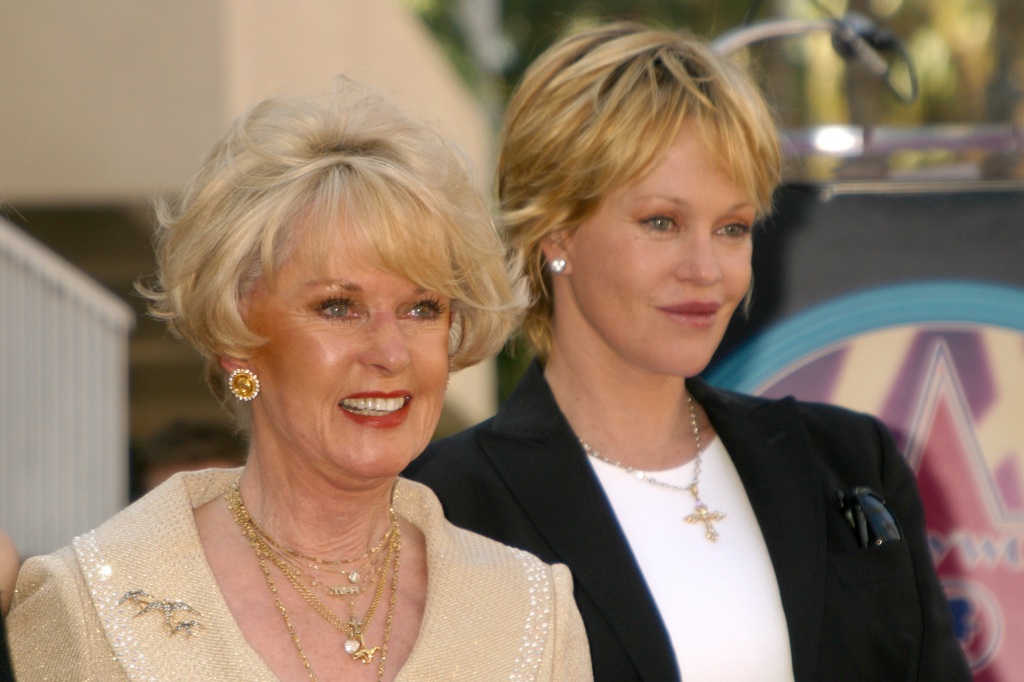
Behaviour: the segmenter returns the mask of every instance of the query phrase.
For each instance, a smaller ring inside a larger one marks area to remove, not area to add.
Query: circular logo
[[[1002,613],[994,596],[981,584],[976,581],[950,578],[942,581],[950,605],[956,635],[972,669],[977,670],[989,663],[998,650],[1004,633]]]

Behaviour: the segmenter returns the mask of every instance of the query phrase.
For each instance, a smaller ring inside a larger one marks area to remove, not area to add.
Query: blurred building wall
[[[5,37],[0,43],[0,187],[9,203],[141,201],[155,192],[175,191],[194,168],[202,154],[236,116],[257,99],[294,87],[325,88],[341,73],[382,88],[419,116],[437,121],[455,137],[478,167],[489,173],[490,125],[471,93],[464,87],[427,30],[395,0],[160,0],[142,3],[131,0],[5,2],[1,14]]]

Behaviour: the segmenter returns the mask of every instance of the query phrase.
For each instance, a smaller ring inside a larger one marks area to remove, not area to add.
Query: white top
[[[705,525],[687,523],[682,519],[694,511],[695,502],[690,492],[670,489],[650,483],[593,457],[588,457],[628,540],[669,633],[684,682],[793,682],[793,673],[787,626],[775,574],[757,521],[735,467],[718,438],[705,448],[699,486],[701,498],[711,511],[724,511],[728,516],[714,524],[720,536],[715,544],[705,538]],[[656,480],[686,487],[693,481],[694,462],[674,469],[650,473]]]

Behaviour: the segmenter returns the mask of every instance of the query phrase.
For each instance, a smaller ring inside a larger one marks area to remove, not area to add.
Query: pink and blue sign
[[[715,385],[769,397],[792,395],[804,400],[827,402],[876,415],[889,425],[916,475],[922,495],[933,558],[947,593],[957,633],[978,682],[1006,682],[1019,679],[1024,666],[1024,498],[1024,289],[976,282],[925,282],[875,288],[839,298],[797,314],[747,342],[706,377]]]

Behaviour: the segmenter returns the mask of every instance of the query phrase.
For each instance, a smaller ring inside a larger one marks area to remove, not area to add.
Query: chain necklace
[[[687,400],[689,409],[690,425],[696,447],[696,457],[694,461],[694,478],[688,486],[681,486],[656,479],[643,471],[606,457],[591,446],[581,438],[578,439],[587,454],[605,463],[622,470],[638,479],[653,485],[682,492],[689,492],[693,497],[695,504],[694,512],[684,517],[685,521],[692,524],[703,523],[705,528],[705,537],[712,542],[717,542],[719,534],[712,523],[726,518],[726,513],[719,511],[710,511],[706,504],[700,499],[699,484],[702,462],[702,440],[694,402],[688,393]]]
[[[385,558],[388,553],[378,551],[384,545],[380,543],[362,556],[351,560],[347,559],[326,564],[320,561],[309,561],[300,557],[307,556],[283,546],[264,530],[254,526],[264,540],[278,550],[277,554],[297,570],[311,586],[322,591],[328,597],[354,597],[362,593],[369,584],[374,584],[380,572],[386,565]],[[327,582],[327,575],[343,577],[344,581],[340,587]],[[341,561],[350,564],[361,559],[364,560],[356,566],[341,566]],[[385,540],[390,538],[391,528],[384,535]]]
[[[266,530],[250,517],[249,521],[253,529],[269,544],[281,553],[285,559],[299,570],[313,586],[322,590],[327,595],[333,597],[342,597],[357,596],[362,593],[364,586],[359,584],[365,577],[362,572],[364,568],[371,576],[379,569],[380,551],[388,540],[392,531],[391,526],[378,543],[357,557],[335,560],[321,559],[307,555],[285,546],[279,542]],[[330,585],[309,574],[303,567],[311,569],[318,574],[322,572],[343,576],[349,584],[338,587]],[[341,568],[341,566],[351,565],[359,562],[365,562],[358,566],[351,568]],[[374,582],[372,577],[364,582]]]
[[[375,556],[357,569],[347,570],[335,570],[315,564],[307,563],[287,555],[279,555],[297,571],[301,574],[310,586],[321,591],[328,597],[353,599],[364,592],[367,586],[376,582],[381,572],[387,565],[383,558],[387,556],[386,552]],[[344,576],[346,583],[338,586],[326,582],[325,573]]]
[[[244,505],[237,483],[225,495],[231,513],[255,551],[260,566],[279,611],[310,680],[317,682],[317,678],[312,669],[278,592],[276,585],[267,563],[267,559],[274,563],[292,586],[314,611],[332,626],[347,636],[343,649],[355,660],[368,664],[379,651],[380,655],[377,673],[378,681],[382,679],[393,622],[398,590],[398,577],[401,542],[401,536],[394,510],[390,508],[391,526],[388,532],[388,547],[378,579],[374,597],[364,617],[360,619],[353,613],[348,622],[344,621],[303,584],[299,575],[275,549],[262,536],[255,528],[255,524]],[[367,648],[364,641],[365,632],[377,610],[383,594],[389,565],[392,573],[391,593],[388,605],[382,645]]]
[[[296,559],[321,566],[332,566],[353,564],[361,561],[380,551],[387,542],[392,530],[392,524],[378,543],[357,557],[346,559],[333,560],[319,559],[299,552],[283,545],[276,540],[264,529],[250,517],[249,522],[254,530],[258,533],[271,545],[285,554]],[[393,509],[391,512],[393,521]]]

